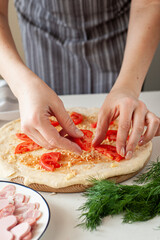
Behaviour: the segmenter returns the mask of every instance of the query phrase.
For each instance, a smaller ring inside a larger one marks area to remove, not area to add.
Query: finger
[[[56,117],[58,121],[62,127],[70,136],[80,138],[81,136],[82,138],[84,134],[79,130],[73,122],[69,115],[65,109],[63,105],[62,105],[60,110],[58,109],[59,110],[55,112]]]
[[[50,123],[48,119],[41,121],[41,123],[38,127],[38,130],[40,133],[45,139],[48,143],[48,144],[52,146],[52,148],[59,148],[66,149],[70,151],[74,152],[78,154],[81,154],[82,152],[81,148],[76,144],[65,138],[60,136],[58,132]]]
[[[111,115],[109,111],[106,111],[102,108],[99,113],[98,116],[97,126],[95,136],[92,142],[92,145],[95,146],[99,145],[104,139],[105,139],[106,135],[109,125],[109,124],[111,120],[111,116],[109,115]]]
[[[36,129],[26,125],[24,126],[22,126],[22,132],[24,133],[36,143],[41,146],[47,149],[51,149],[52,147],[45,139]]]
[[[74,152],[78,154],[82,154],[82,149],[75,143],[66,138],[60,136],[59,143],[58,147],[63,149],[67,149],[72,152]]]
[[[36,129],[32,129],[27,135],[36,143],[41,146],[47,149],[51,149],[53,148],[45,139]]]
[[[145,122],[145,118],[147,111],[147,109],[145,105],[141,101],[139,105],[136,109],[133,115],[132,125],[132,129],[126,149],[126,159],[130,159],[132,157],[133,153],[140,139],[142,134],[143,134]]]
[[[147,128],[144,134],[140,140],[139,143],[140,147],[141,146],[147,143],[148,142],[157,134],[159,127],[160,120],[159,119],[156,115],[150,112],[149,111],[146,115],[146,120]]]
[[[160,118],[158,118],[159,120],[159,126],[155,135],[156,136],[160,136]]]
[[[129,108],[125,106],[127,105],[121,105],[120,108],[120,112],[118,128],[116,143],[116,147],[117,151],[120,155],[124,157],[126,152],[126,143],[129,132],[131,125],[132,120],[132,116],[134,109],[132,106]]]
[[[160,125],[159,123],[159,128],[158,128],[156,133],[155,136],[160,136]]]

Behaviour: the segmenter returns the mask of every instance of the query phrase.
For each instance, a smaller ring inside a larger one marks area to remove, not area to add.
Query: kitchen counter
[[[85,200],[81,193],[59,194],[45,193],[41,193],[45,198],[50,206],[51,214],[51,218],[49,226],[47,230],[41,239],[42,240],[90,240],[88,239],[96,240],[100,240],[104,239],[113,240],[121,239],[126,240],[144,240],[156,240],[160,239],[160,230],[157,230],[158,226],[160,226],[160,217],[156,217],[153,219],[146,222],[139,222],[131,224],[126,224],[122,223],[122,214],[114,217],[107,217],[103,220],[102,224],[97,231],[90,232],[83,229],[79,227],[75,227],[79,222],[78,218],[81,213],[77,210],[82,204]],[[61,96],[66,108],[73,107],[100,107],[104,100],[106,95],[104,94],[94,94],[90,95],[79,95]],[[140,99],[145,102],[149,110],[156,114],[160,117],[160,91],[158,92],[145,92],[141,93]],[[153,138],[153,151],[151,157],[151,161],[156,161],[156,159],[160,154],[160,137]],[[133,184],[133,178],[125,182],[125,184]],[[0,121],[1,127],[5,122]]]

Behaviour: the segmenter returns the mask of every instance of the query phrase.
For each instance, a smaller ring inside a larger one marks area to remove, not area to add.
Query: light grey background
[[[151,91],[160,90],[160,43],[159,45],[156,52],[154,57],[153,59],[147,75],[144,83],[144,87],[143,90],[146,91]]]

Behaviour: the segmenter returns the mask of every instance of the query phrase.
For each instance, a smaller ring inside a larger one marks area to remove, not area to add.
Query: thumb
[[[84,137],[82,136],[84,135],[81,130],[79,130],[73,122],[69,115],[65,109],[63,105],[60,110],[55,114],[58,121],[61,126],[65,132],[69,134],[70,136],[78,138]]]

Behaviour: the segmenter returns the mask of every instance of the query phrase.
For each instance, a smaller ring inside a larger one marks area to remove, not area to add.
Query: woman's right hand
[[[33,77],[35,79],[29,79],[28,84],[25,84],[22,89],[20,85],[17,96],[18,98],[20,111],[21,121],[21,130],[31,138],[35,142],[41,146],[47,149],[60,148],[69,150],[79,154],[83,153],[82,152],[81,148],[76,144],[72,142],[68,139],[63,137],[62,133],[66,133],[73,137],[82,137],[83,133],[77,128],[66,111],[64,107],[63,103],[54,91],[50,88],[39,78],[35,75],[31,73],[31,78]],[[63,130],[59,133],[56,128],[52,126],[49,120],[49,116],[55,116],[57,120],[61,126]],[[23,81],[26,83],[26,80]]]

